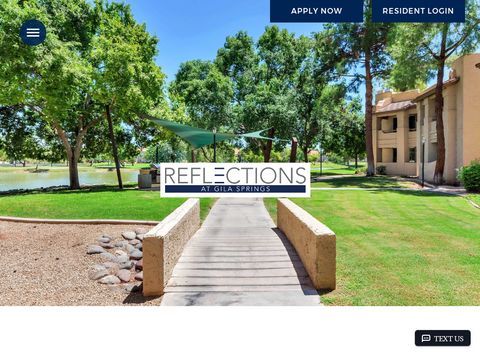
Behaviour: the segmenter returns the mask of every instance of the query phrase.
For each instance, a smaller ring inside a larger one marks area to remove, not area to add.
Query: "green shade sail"
[[[163,127],[173,132],[177,135],[185,140],[195,148],[200,148],[214,143],[214,133],[211,131],[198,128],[182,124],[167,120],[155,118],[147,115],[143,117],[152,121],[158,125]],[[244,137],[268,140],[275,140],[275,139],[263,136],[260,134],[269,129],[265,129],[249,133],[243,134],[216,133],[215,140],[217,142],[239,137]]]

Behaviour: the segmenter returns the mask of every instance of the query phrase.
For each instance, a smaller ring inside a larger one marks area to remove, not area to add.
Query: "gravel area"
[[[96,243],[96,239],[103,234],[110,234],[119,239],[122,232],[132,230],[136,225],[107,225],[35,224],[19,223],[0,221],[0,305],[22,306],[27,305],[60,305],[64,306],[75,305],[160,305],[161,297],[149,298],[143,297],[141,293],[128,293],[125,289],[126,285],[109,286],[89,279],[89,269],[96,264],[104,262],[100,255],[86,255],[88,246]]]

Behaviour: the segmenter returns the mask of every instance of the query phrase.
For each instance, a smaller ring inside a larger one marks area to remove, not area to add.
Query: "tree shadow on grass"
[[[393,193],[398,194],[404,196],[411,196],[427,198],[442,197],[457,197],[459,195],[440,192],[427,189],[425,190],[420,189],[404,190],[399,190],[386,188],[381,190],[372,190],[368,193],[378,194]]]

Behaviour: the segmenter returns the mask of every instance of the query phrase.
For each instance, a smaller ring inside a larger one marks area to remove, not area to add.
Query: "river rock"
[[[100,279],[99,282],[103,284],[113,285],[118,284],[121,282],[119,278],[117,276],[113,275],[109,275]]]
[[[144,234],[148,232],[148,229],[142,228],[137,228],[134,230],[137,236],[138,235]]]
[[[123,262],[119,264],[118,264],[120,269],[131,269],[133,266],[134,265],[132,261],[125,261],[127,262]]]
[[[138,244],[134,247],[137,249],[142,251],[143,250],[143,246],[141,242],[140,244]]]
[[[116,257],[116,261],[118,264],[127,262],[128,260],[129,262],[129,256],[127,255],[121,255]]]
[[[123,256],[128,255],[126,254],[128,253],[123,250],[117,249],[119,250],[115,250],[115,255],[119,256]]]
[[[135,275],[135,280],[142,281],[143,281],[143,271],[138,273]]]
[[[127,252],[129,254],[136,250],[135,247],[130,244],[126,244],[125,247],[125,249]]]
[[[143,241],[145,234],[137,234],[136,239],[141,240],[139,241]]]
[[[104,252],[99,255],[103,258],[103,259],[109,262],[118,262],[116,256],[112,254],[107,252]]]
[[[137,246],[136,245],[141,243],[141,241],[137,239],[135,239],[130,241],[129,240],[129,244],[133,246]]]
[[[116,276],[123,282],[128,282],[130,281],[131,273],[129,270],[125,269],[121,269],[117,272]]]
[[[101,254],[105,252],[105,251],[101,246],[97,245],[89,245],[87,249],[87,254]]]
[[[132,240],[136,238],[136,233],[132,231],[126,231],[122,233],[122,237],[127,240]]]
[[[104,265],[109,272],[109,274],[113,275],[117,274],[116,273],[120,268],[119,264],[118,263],[109,261],[102,264]]]
[[[136,260],[140,260],[143,256],[143,255],[142,251],[141,251],[137,249],[134,249],[136,250],[130,253],[130,258]]]
[[[136,270],[143,270],[143,258],[141,259],[140,260],[136,262],[135,266]]]
[[[127,243],[128,245],[128,241],[126,240],[120,240],[122,241],[118,241],[114,243],[114,246],[117,247],[121,248],[125,246]]]
[[[105,249],[110,249],[114,248],[114,245],[112,243],[108,242],[101,242],[100,245],[102,247]]]
[[[100,243],[107,243],[111,242],[112,239],[109,237],[105,237],[102,235],[101,237],[97,238],[97,241]]]
[[[124,290],[129,293],[133,293],[142,291],[142,284],[140,283],[129,283],[131,284],[127,284],[124,286]]]
[[[92,266],[89,271],[89,279],[94,280],[98,280],[108,275],[109,275],[109,271],[107,270],[105,266],[96,264]]]

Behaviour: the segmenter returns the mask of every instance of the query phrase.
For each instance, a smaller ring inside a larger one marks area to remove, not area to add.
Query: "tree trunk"
[[[75,142],[75,146],[73,149],[65,132],[62,128],[59,123],[55,122],[51,124],[55,130],[64,147],[66,153],[67,163],[69,167],[70,189],[79,189],[80,187],[78,172],[78,162],[80,158],[81,149],[83,144],[83,139],[89,128],[97,125],[102,118],[103,117],[99,117],[80,129],[76,137]]]
[[[264,158],[264,162],[268,163],[270,160],[273,142],[272,140],[267,140],[265,147],[263,151]],[[275,133],[275,129],[272,127],[268,132],[268,136],[269,138],[273,138]]]
[[[359,168],[358,167],[358,154],[355,154],[355,169]]]
[[[302,150],[305,164],[306,163],[308,163],[308,149],[309,148],[305,147]]]
[[[82,144],[83,132],[80,132],[77,137],[77,141],[75,149],[72,148],[65,132],[58,123],[52,123],[54,128],[64,147],[66,155],[67,163],[69,170],[69,177],[70,189],[75,190],[80,188],[80,185],[78,171],[78,162],[81,148]]]
[[[371,56],[370,49],[365,51],[365,83],[366,87],[365,100],[365,115],[366,137],[366,142],[367,164],[368,164],[367,171],[367,176],[375,176],[375,171],[373,149],[372,123],[373,111],[372,101],[373,95],[373,89],[371,69]]]
[[[78,159],[75,155],[76,151],[71,151],[70,149],[70,156],[68,164],[69,164],[69,173],[70,189],[80,189],[79,175],[78,172]]]
[[[445,55],[446,51],[446,42],[448,27],[444,27],[442,34],[442,40],[440,54],[438,61],[437,75],[437,79],[435,91],[435,111],[436,121],[437,143],[437,157],[433,180],[437,184],[442,184],[444,181],[443,174],[444,176],[445,156],[445,138],[444,134],[443,111],[444,106],[443,89],[443,83],[445,64],[446,59]]]
[[[207,161],[207,162],[211,162],[212,160],[207,154],[207,152],[206,152],[204,147],[203,147],[201,148],[200,148],[204,156]]]
[[[291,146],[290,161],[291,163],[295,163],[296,162],[297,152],[298,142],[296,138],[294,136],[292,139]]]
[[[108,123],[110,137],[115,164],[118,182],[119,189],[123,189],[122,177],[121,176],[120,163],[118,155],[118,150],[116,141],[113,128],[113,124],[111,116],[110,107],[108,104],[106,107],[106,115]]]

